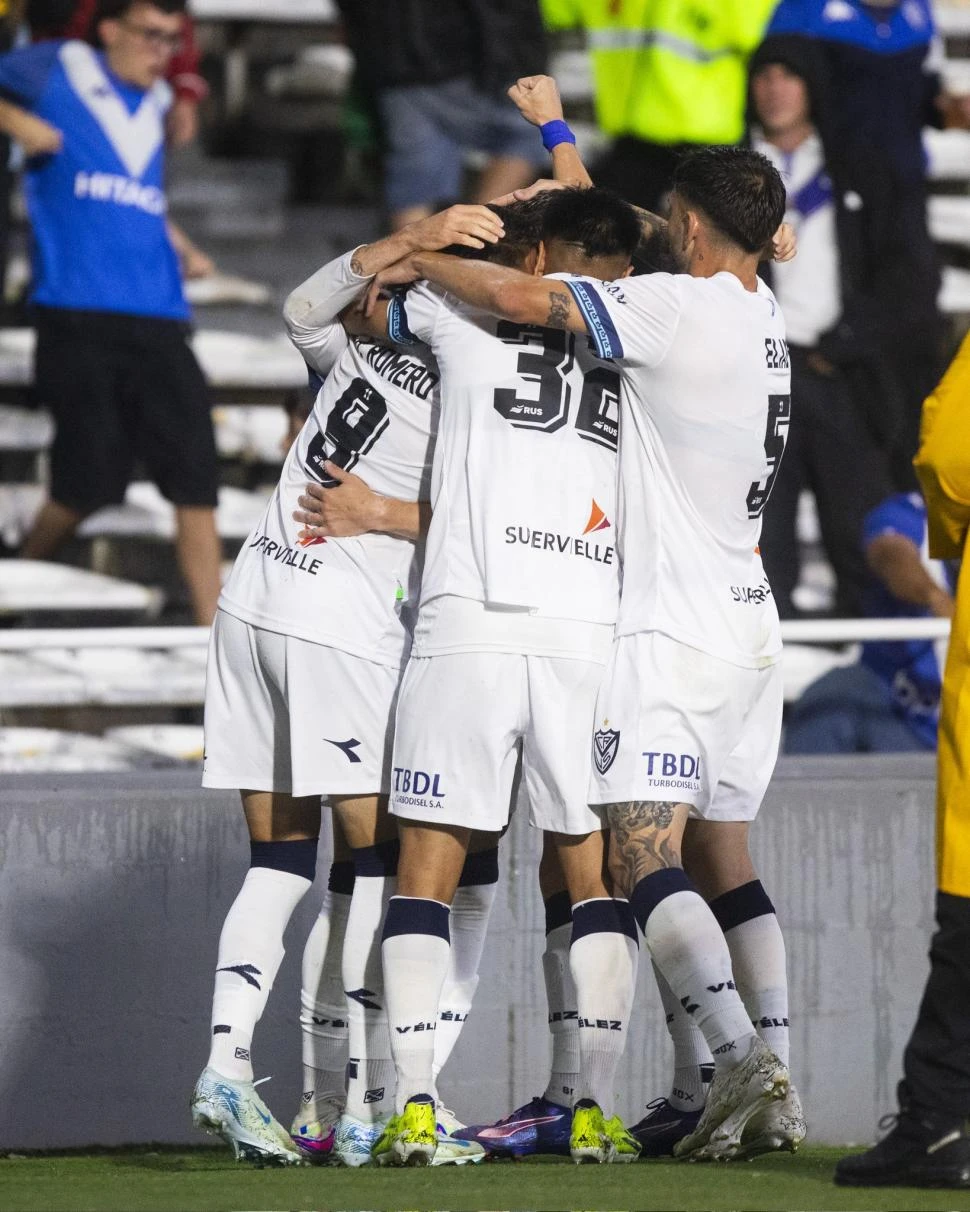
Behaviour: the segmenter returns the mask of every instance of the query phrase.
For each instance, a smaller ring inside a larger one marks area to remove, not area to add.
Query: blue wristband
[[[576,138],[566,122],[562,120],[554,120],[543,124],[539,127],[545,149],[551,152],[553,148],[562,143],[576,144]]]

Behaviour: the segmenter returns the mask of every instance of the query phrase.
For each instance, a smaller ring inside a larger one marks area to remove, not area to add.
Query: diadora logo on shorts
[[[361,763],[361,758],[354,752],[361,743],[357,738],[351,738],[345,741],[338,741],[327,738],[321,738],[344,753],[350,763],[355,764]]]
[[[439,772],[426,772],[422,770],[396,767],[393,770],[393,796],[395,805],[424,808],[444,808],[442,801],[445,797],[445,792],[441,789],[442,777]]]
[[[539,550],[574,556],[605,565],[612,565],[614,558],[614,546],[588,541],[585,536],[611,528],[611,521],[593,498],[588,520],[579,537],[517,525],[505,527],[507,545],[520,545]]]
[[[700,787],[701,759],[699,755],[681,754],[658,751],[644,751],[641,755],[647,759],[647,774],[649,786],[699,791]]]
[[[593,739],[594,761],[597,771],[601,774],[606,774],[613,764],[617,753],[620,736],[620,731],[606,728],[605,726],[609,721],[605,720],[603,729],[594,732]]]

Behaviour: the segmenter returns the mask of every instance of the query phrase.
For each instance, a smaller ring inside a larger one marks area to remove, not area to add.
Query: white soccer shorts
[[[666,801],[691,805],[691,816],[714,821],[747,821],[755,819],[774,769],[780,740],[783,704],[783,677],[780,663],[760,669],[739,667],[655,632],[618,637],[603,678],[593,735],[593,772],[589,797],[594,804],[642,801]]]
[[[403,677],[397,712],[390,811],[398,817],[496,832],[507,825],[518,751],[521,743],[522,776],[530,807],[530,822],[540,829],[581,836],[602,828],[600,813],[588,806],[589,738],[603,665],[585,660],[489,652],[474,652],[411,658]]]
[[[205,748],[203,787],[286,792],[295,796],[326,795],[355,796],[389,792],[393,712],[402,670],[359,658],[333,648],[255,627],[219,610],[212,627],[208,656],[204,720]]]

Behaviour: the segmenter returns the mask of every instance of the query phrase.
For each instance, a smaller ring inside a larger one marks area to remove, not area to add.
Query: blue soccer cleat
[[[695,1131],[703,1111],[682,1111],[673,1107],[666,1098],[657,1098],[647,1105],[648,1114],[629,1129],[630,1134],[637,1140],[641,1147],[640,1158],[672,1157],[675,1143]]]
[[[554,1154],[569,1156],[572,1109],[536,1096],[532,1101],[491,1125],[472,1125],[453,1132],[452,1137],[478,1142],[490,1156],[516,1158],[536,1154]]]

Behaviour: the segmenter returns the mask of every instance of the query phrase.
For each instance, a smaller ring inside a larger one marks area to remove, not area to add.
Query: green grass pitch
[[[260,1171],[235,1163],[222,1150],[133,1150],[0,1158],[0,1207],[7,1212],[190,1212],[333,1209],[460,1210],[483,1209],[669,1210],[831,1212],[870,1209],[885,1212],[970,1212],[970,1192],[893,1189],[850,1190],[833,1186],[830,1175],[840,1149],[806,1148],[795,1157],[775,1156],[735,1165],[707,1166],[658,1161],[625,1166],[597,1167],[542,1160],[432,1169],[350,1171],[331,1167]]]

